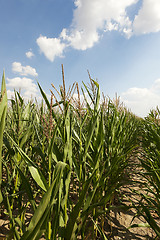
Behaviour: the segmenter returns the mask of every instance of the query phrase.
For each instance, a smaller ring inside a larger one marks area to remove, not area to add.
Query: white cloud
[[[62,57],[65,49],[69,46],[75,49],[80,50],[85,50],[94,46],[102,38],[103,32],[110,31],[118,31],[124,35],[128,38],[135,34],[142,34],[152,32],[156,32],[160,31],[160,0],[142,0],[143,2],[142,6],[138,13],[135,17],[133,21],[131,21],[127,13],[127,8],[139,2],[141,0],[120,0],[122,1],[114,0],[74,0],[75,8],[73,12],[73,17],[72,22],[69,28],[63,28],[60,34],[57,38],[48,38],[45,36],[41,36],[37,39],[37,43],[41,50],[44,54],[50,61],[54,61],[55,57]]]
[[[33,68],[30,66],[22,66],[20,62],[13,62],[12,65],[12,71],[16,73],[18,73],[22,76],[26,76],[30,75],[35,77],[38,76],[38,75],[35,68]]]
[[[143,34],[160,31],[160,0],[143,0],[142,8],[139,11],[137,16],[135,16],[135,19],[133,23],[133,29],[135,34]]]
[[[14,98],[14,91],[8,90],[7,91],[7,98],[10,99]]]
[[[136,88],[136,87],[128,89],[127,91],[122,93],[121,99],[126,106],[134,113],[139,116],[143,117],[147,115],[150,111],[151,109],[155,109],[156,107],[160,102],[160,79],[159,79],[154,82],[154,84],[149,88]]]
[[[67,40],[69,43],[69,45],[78,50],[85,50],[89,48],[93,47],[94,44],[99,41],[99,36],[97,32],[95,31],[89,30],[88,32],[84,30],[81,31],[75,30],[68,35],[66,34],[68,34],[66,29],[63,29],[63,30],[61,34],[61,38],[62,36],[63,40]]]
[[[36,41],[41,51],[42,52],[43,52],[47,59],[48,59],[53,62],[56,56],[62,57],[63,56],[63,52],[65,48],[66,45],[63,43],[61,43],[61,40],[57,38],[48,38],[45,36],[40,36]]]
[[[48,38],[45,36],[40,36],[36,41],[41,50],[49,61],[54,61],[56,56],[62,57],[64,51],[66,47],[70,46],[75,49],[81,50],[85,50],[94,46],[94,44],[98,42],[101,36],[102,32],[106,31],[117,30],[124,33],[127,37],[131,37],[131,22],[128,17],[126,12],[126,8],[137,2],[139,0],[125,0],[121,1],[113,0],[75,0],[74,3],[76,8],[73,13],[73,19],[71,24],[68,29],[62,29],[61,34],[56,38]]]
[[[30,50],[27,52],[26,53],[27,58],[32,58],[34,55],[32,51],[33,50]]]
[[[7,87],[12,88],[10,89],[14,89],[18,91],[20,91],[18,90],[22,91],[22,94],[25,98],[36,97],[38,96],[38,90],[37,86],[33,81],[32,79],[24,77],[23,78],[19,77],[15,77],[17,78],[13,78],[11,79],[7,78]],[[9,96],[13,95],[13,91],[12,90],[8,90],[9,92],[8,91]]]
[[[79,0],[75,2],[76,9],[74,11],[74,15],[71,26],[67,31],[67,29],[63,29],[60,36],[65,40],[67,40],[73,48],[81,50],[85,50],[92,47],[99,39],[101,35],[100,32],[105,31],[117,30],[124,33],[127,37],[131,37],[132,28],[132,24],[126,12],[126,8],[137,2],[139,0],[125,0],[121,1],[113,0]]]

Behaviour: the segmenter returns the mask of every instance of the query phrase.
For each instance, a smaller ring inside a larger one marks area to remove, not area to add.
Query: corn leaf
[[[5,75],[3,71],[2,83],[1,87],[0,102],[0,204],[3,200],[2,194],[1,192],[2,176],[2,153],[3,137],[3,133],[5,126],[5,121],[7,109],[7,93],[5,79]]]
[[[23,235],[21,238],[23,240],[30,240],[30,239],[34,240],[37,236],[39,233],[39,231],[41,231],[41,235],[44,230],[42,229],[41,228],[45,222],[47,224],[48,215],[53,204],[56,200],[56,196],[60,185],[63,172],[66,166],[66,164],[62,162],[58,162],[56,166],[54,172],[54,176],[53,181],[50,187],[43,197],[41,201],[32,218],[27,230]]]
[[[26,163],[33,178],[38,185],[45,191],[47,191],[48,185],[45,179],[45,178],[42,173],[36,165],[26,154],[15,142],[11,137],[7,134],[9,138],[10,138],[14,145],[17,150]]]

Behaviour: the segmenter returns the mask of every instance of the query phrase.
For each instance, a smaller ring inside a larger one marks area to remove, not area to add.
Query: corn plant
[[[158,107],[156,111],[151,111],[151,112],[148,117],[144,120],[143,126],[142,145],[143,149],[141,154],[140,161],[144,170],[142,173],[143,178],[145,179],[143,184],[144,188],[144,192],[141,193],[141,199],[139,207],[137,209],[139,214],[143,216],[148,223],[150,227],[154,230],[157,235],[157,237],[160,237],[160,228],[159,224],[160,216],[160,133],[159,110]]]
[[[52,83],[51,100],[50,102],[39,83],[38,84],[41,93],[46,107],[42,104],[39,108],[35,103],[31,102],[25,103],[22,96],[15,91],[15,97],[11,101],[11,107],[8,109],[6,127],[4,137],[5,147],[3,153],[4,158],[3,163],[7,180],[3,185],[4,204],[10,219],[10,231],[9,235],[10,239],[39,239],[42,235],[47,239],[58,239],[67,240],[81,238],[97,239],[101,236],[102,239],[107,239],[104,232],[104,223],[107,219],[108,210],[113,202],[119,188],[125,184],[123,177],[129,163],[129,158],[137,145],[137,129],[138,124],[136,118],[124,109],[120,109],[111,101],[101,103],[100,99],[101,97],[99,84],[90,77],[90,85],[83,84],[82,92],[84,100],[82,105],[80,98],[80,91],[77,83],[67,90],[64,79],[63,65],[62,68],[62,76],[63,84],[58,91]],[[79,96],[77,102],[74,98],[75,90]],[[30,212],[30,218],[27,217]]]
[[[2,194],[1,192],[2,176],[2,154],[3,138],[3,133],[5,126],[5,121],[7,109],[7,94],[5,80],[5,75],[3,72],[2,83],[0,97],[0,204],[3,200]]]

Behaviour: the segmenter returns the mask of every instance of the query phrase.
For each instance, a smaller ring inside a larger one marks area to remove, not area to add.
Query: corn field
[[[101,97],[99,84],[89,76],[90,85],[83,84],[81,90],[76,82],[69,90],[65,85],[63,67],[62,69],[62,86],[58,89],[52,84],[51,96],[49,100],[38,82],[39,90],[43,99],[41,103],[34,101],[25,101],[18,91],[14,91],[14,98],[7,101],[7,94],[5,82],[5,77],[3,73],[0,100],[0,191],[1,213],[9,219],[7,239],[26,240],[42,239],[63,240],[88,239],[109,239],[105,232],[105,227],[109,217],[109,212],[121,195],[121,190],[129,180],[130,170],[135,163],[130,160],[137,156],[138,162],[137,166],[144,170],[139,173],[144,180],[142,186],[145,192],[138,192],[140,199],[139,204],[133,205],[139,215],[143,216],[148,226],[153,229],[158,240],[160,236],[160,226],[158,222],[160,215],[160,114],[158,108],[150,113],[145,119],[140,119],[130,112],[116,99],[112,102],[109,98]],[[83,102],[81,97],[80,92],[83,96]]]

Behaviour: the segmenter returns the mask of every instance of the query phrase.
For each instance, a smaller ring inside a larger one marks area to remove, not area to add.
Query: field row
[[[5,83],[5,78],[3,74],[0,98],[0,191],[1,213],[9,219],[8,232],[6,239],[20,239],[24,240],[35,239],[63,239],[67,240],[84,239],[109,239],[106,234],[105,225],[111,209],[116,206],[115,202],[122,197],[120,189],[125,186],[128,181],[133,181],[130,177],[130,169],[141,168],[139,175],[144,180],[141,187],[143,191],[139,192],[139,204],[132,204],[138,214],[143,216],[148,226],[153,229],[158,239],[160,235],[160,227],[157,220],[160,216],[160,125],[159,110],[151,111],[145,119],[140,119],[130,112],[120,103],[118,97],[113,101],[101,95],[99,84],[90,78],[90,83],[87,87],[84,83],[81,90],[76,82],[67,92],[64,79],[63,84],[58,91],[52,84],[51,98],[49,101],[39,83],[38,84],[43,100],[40,104],[35,101],[25,102],[20,93],[15,91],[14,98],[8,101],[7,109],[7,95]],[[138,165],[132,160],[139,156]],[[81,91],[83,95],[83,103],[80,93]]]

